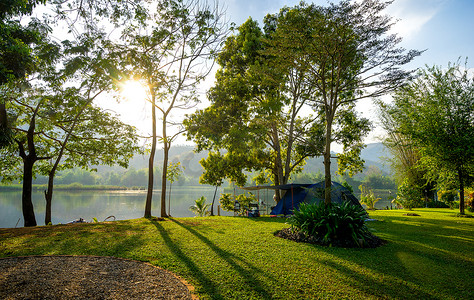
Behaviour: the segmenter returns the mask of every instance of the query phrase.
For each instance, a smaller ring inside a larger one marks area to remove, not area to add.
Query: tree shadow
[[[218,288],[212,280],[205,274],[201,270],[184,252],[172,239],[167,231],[159,222],[155,221],[150,222],[156,227],[162,238],[165,244],[169,249],[179,260],[185,264],[188,270],[192,273],[194,277],[202,287],[204,287],[205,291],[211,295],[212,295],[213,299],[225,299],[218,292]]]
[[[420,229],[420,225],[408,223],[404,224],[396,224],[396,230],[390,229],[391,235],[382,237],[388,240],[387,244],[375,249],[334,248],[315,245],[310,245],[318,250],[339,258],[334,260],[319,260],[322,264],[346,276],[349,284],[360,291],[382,298],[392,297],[404,299],[430,299],[453,298],[452,287],[457,285],[456,295],[469,298],[469,284],[462,281],[458,274],[465,271],[472,274],[473,268],[466,259],[459,257],[459,249],[465,249],[471,253],[462,238],[455,242],[450,241],[446,243],[436,242],[440,229],[434,228],[442,224],[449,224],[444,222],[428,222]],[[447,235],[460,234],[459,230],[447,228],[442,232]],[[368,274],[362,274],[359,270],[369,270]]]
[[[175,219],[169,219],[173,222],[189,232],[197,238],[207,246],[217,255],[239,274],[248,284],[248,288],[252,290],[258,299],[272,299],[271,294],[272,287],[266,284],[254,275],[258,274],[270,279],[271,282],[276,282],[276,279],[271,276],[265,271],[255,267],[254,265],[230,252],[220,248],[217,246],[210,240],[195,229],[188,225]],[[214,289],[211,284],[211,289],[207,292],[214,297],[215,287]],[[172,244],[172,240],[168,241]],[[208,288],[204,285],[206,289]]]

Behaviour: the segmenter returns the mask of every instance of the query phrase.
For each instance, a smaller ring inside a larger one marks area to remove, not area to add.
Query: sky
[[[463,62],[466,57],[471,58],[468,62],[468,68],[474,68],[474,0],[396,0],[386,9],[386,14],[399,21],[392,30],[403,38],[400,46],[407,49],[426,50],[423,54],[412,61],[407,67],[413,69],[436,65],[444,67],[450,62],[455,62],[461,57]],[[251,17],[262,25],[264,16],[270,13],[277,13],[282,7],[287,6],[291,7],[296,5],[300,2],[296,0],[219,0],[220,5],[226,10],[226,18],[238,26]],[[146,104],[126,103],[118,111],[123,116],[125,121],[139,127],[142,131],[149,132],[150,122]],[[377,121],[374,106],[369,98],[358,103],[357,109],[363,116],[370,119],[377,125]],[[377,126],[366,139],[366,143],[378,142],[382,132]],[[320,5],[327,5],[328,0],[306,1]],[[208,78],[208,84],[212,84],[213,78]],[[184,138],[177,143],[185,143]]]

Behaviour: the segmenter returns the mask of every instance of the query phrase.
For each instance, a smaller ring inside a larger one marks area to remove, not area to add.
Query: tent
[[[273,215],[278,215],[282,214],[285,215],[292,214],[293,209],[298,209],[301,202],[310,203],[319,203],[324,201],[324,189],[325,183],[324,181],[314,184],[290,184],[274,186],[269,186],[247,187],[246,190],[256,190],[264,188],[269,189],[276,189],[285,191],[285,192],[282,198],[272,210],[270,214]],[[358,200],[347,188],[336,182],[332,182],[331,187],[331,196],[332,202],[341,204],[345,201],[348,201],[354,205],[362,207]]]

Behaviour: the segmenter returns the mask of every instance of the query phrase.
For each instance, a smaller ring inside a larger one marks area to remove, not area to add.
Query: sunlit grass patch
[[[284,218],[269,218],[219,217],[167,219],[163,221],[143,219],[101,223],[49,226],[34,228],[0,229],[0,257],[39,254],[57,254],[114,256],[146,261],[174,272],[195,286],[197,292],[202,299],[307,299],[328,298],[377,299],[381,298],[414,299],[436,298],[441,299],[470,299],[474,296],[468,279],[474,275],[473,251],[474,219],[456,218],[450,209],[415,209],[419,217],[403,216],[404,211],[387,210],[370,212],[370,217],[379,221],[366,222],[371,232],[388,241],[386,245],[373,249],[349,249],[319,246],[295,242],[275,237],[274,232],[289,227]]]

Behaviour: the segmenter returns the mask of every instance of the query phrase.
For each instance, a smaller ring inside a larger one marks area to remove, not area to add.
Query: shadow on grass
[[[212,295],[213,299],[224,299],[222,295],[218,294],[218,290],[217,287],[211,279],[203,273],[199,267],[185,254],[177,244],[175,244],[166,230],[159,222],[154,221],[150,223],[152,223],[157,229],[166,245],[170,250],[179,260],[183,262],[194,277],[208,294]]]
[[[264,283],[253,275],[256,274],[264,275],[265,272],[244,260],[236,256],[232,253],[218,247],[213,242],[193,228],[185,224],[174,219],[169,219],[174,223],[188,231],[206,245],[223,260],[228,264],[248,283],[247,287],[252,290],[259,299],[272,299],[270,291],[271,291],[271,287],[265,287]],[[236,262],[238,261],[244,264],[246,268],[243,267]],[[213,296],[213,290],[209,290],[208,293]],[[276,280],[275,278],[271,278],[268,274],[265,274],[268,277],[272,280]]]
[[[472,253],[473,247],[462,241],[462,236],[468,234],[462,229],[453,229],[447,225],[454,225],[448,221],[429,221],[424,224],[408,222],[388,222],[382,225],[386,231],[391,233],[388,237],[388,244],[376,249],[346,249],[315,246],[320,250],[339,258],[340,260],[329,260],[321,261],[326,266],[346,275],[350,284],[357,289],[383,298],[390,297],[408,299],[418,299],[471,298],[470,286],[461,275],[468,273],[473,274],[474,268],[472,264],[468,259],[461,257],[460,253]],[[459,236],[459,241],[443,240],[438,237],[439,234]],[[358,266],[371,271],[369,274],[361,274],[356,267],[350,266]],[[408,221],[402,218],[394,217],[391,221]],[[341,260],[349,262],[349,264],[341,263]]]

